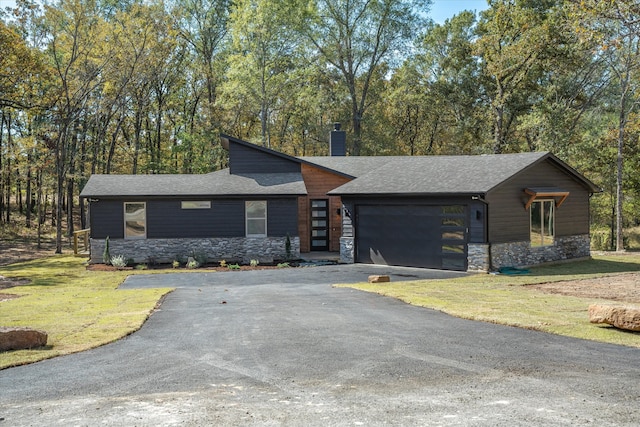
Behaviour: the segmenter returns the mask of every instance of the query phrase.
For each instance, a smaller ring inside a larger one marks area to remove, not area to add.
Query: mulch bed
[[[145,268],[147,270],[161,270],[178,272],[179,271],[201,271],[205,272],[207,271],[211,272],[244,271],[259,270],[278,269],[279,267],[271,265],[263,265],[253,266],[241,265],[237,268],[232,269],[227,267],[223,267],[212,265],[207,265],[199,267],[195,269],[190,269],[182,266],[177,268],[174,268],[170,265],[159,264],[161,265],[152,265]],[[136,269],[133,267],[116,267],[111,265],[101,264],[91,264],[86,267],[88,271],[111,271],[132,270]]]

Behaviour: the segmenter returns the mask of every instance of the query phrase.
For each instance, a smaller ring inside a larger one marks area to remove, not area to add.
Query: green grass
[[[478,274],[456,279],[444,280],[431,280],[370,284],[340,285],[396,298],[413,305],[435,309],[457,317],[514,326],[578,338],[636,347],[640,347],[640,333],[625,332],[612,327],[590,324],[587,309],[590,304],[607,300],[573,297],[544,293],[525,285],[568,280],[575,280],[613,275],[619,273],[640,271],[640,255],[597,256],[590,260],[533,268],[530,275],[516,276]]]
[[[0,302],[0,326],[29,327],[45,331],[48,335],[48,347],[39,349],[12,351],[0,353],[0,369],[93,348],[119,339],[139,329],[164,295],[172,289],[117,290],[127,275],[142,273],[136,271],[114,272],[87,271],[82,259],[69,256],[55,256],[42,259],[0,267],[0,276],[29,278],[33,281],[27,285],[0,290],[1,293],[17,295],[21,297]]]

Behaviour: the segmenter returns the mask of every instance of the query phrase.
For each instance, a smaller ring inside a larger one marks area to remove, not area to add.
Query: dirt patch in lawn
[[[19,278],[7,278],[3,276],[0,276],[0,290],[11,288],[11,287],[25,285],[31,282],[29,279]],[[20,297],[20,295],[11,294],[2,292],[0,292],[0,302],[6,301]]]
[[[54,255],[56,247],[55,242],[48,240],[41,242],[41,247],[38,248],[37,243],[18,241],[13,242],[9,241],[0,242],[0,266],[42,258],[49,256]]]
[[[598,278],[570,281],[564,281],[531,285],[526,286],[543,292],[571,296],[611,300],[623,302],[640,304],[640,273],[624,273]]]

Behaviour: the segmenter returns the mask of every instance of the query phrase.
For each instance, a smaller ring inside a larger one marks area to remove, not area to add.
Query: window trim
[[[147,239],[147,215],[146,202],[142,202],[136,201],[137,202],[130,201],[132,202],[123,202],[123,211],[124,239],[133,240]],[[133,236],[127,236],[127,222],[128,220],[127,215],[127,205],[134,205],[132,204],[142,205],[144,213],[144,234],[141,236],[137,235]]]
[[[267,237],[268,233],[268,204],[266,200],[245,200],[245,237]],[[258,217],[249,218],[249,210],[248,208],[250,203],[264,203],[264,216]],[[249,234],[249,221],[256,221],[261,219],[264,223],[264,234]]]
[[[556,211],[557,205],[554,199],[546,198],[538,198],[530,202],[529,220],[530,218],[530,244],[534,247],[544,247],[553,246],[555,242],[555,235]],[[541,203],[542,206],[540,210],[541,222],[540,240],[536,242],[532,239],[533,229],[532,231],[533,221],[532,216],[534,203]],[[545,230],[547,230],[545,222],[545,203],[549,203],[551,208],[550,220],[551,222],[551,235],[545,235]],[[550,239],[550,243],[545,243],[545,239]]]

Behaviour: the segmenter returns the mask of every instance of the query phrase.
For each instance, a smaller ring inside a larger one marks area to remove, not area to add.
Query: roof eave
[[[411,192],[399,193],[395,192],[391,193],[367,192],[341,192],[329,191],[327,195],[346,197],[420,197],[470,197],[468,198],[479,197],[483,198],[487,193],[483,191],[459,192]]]

